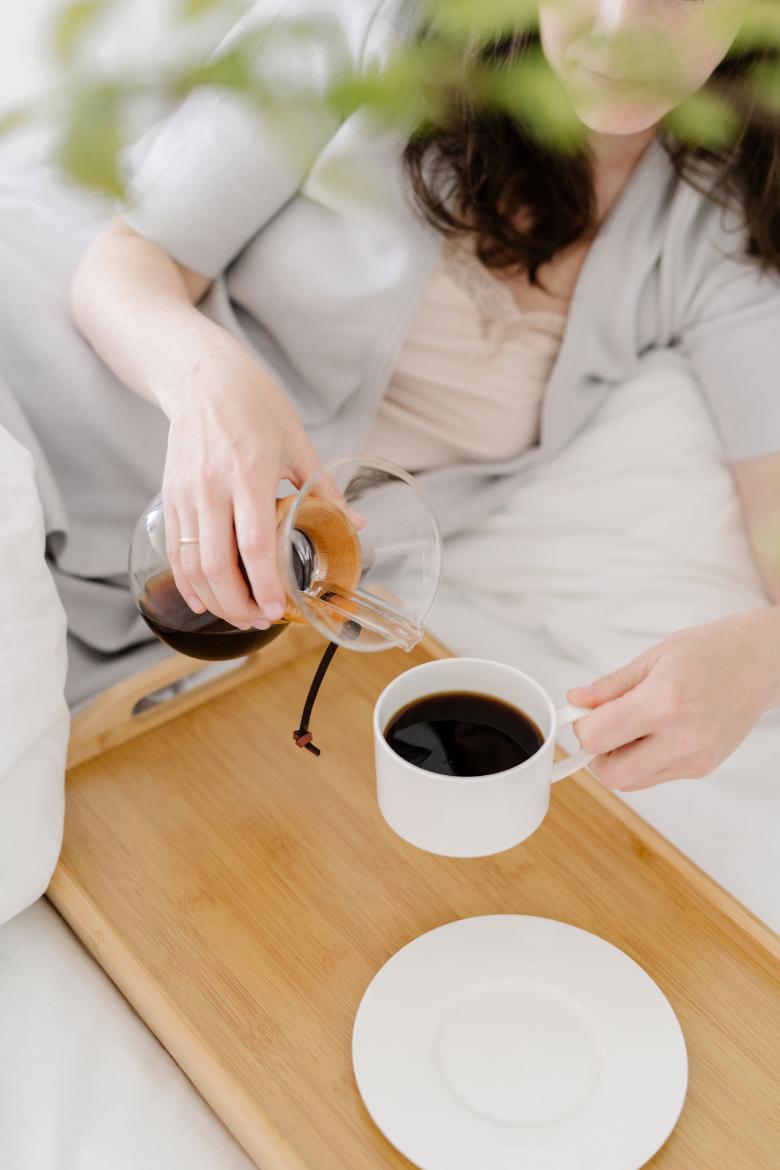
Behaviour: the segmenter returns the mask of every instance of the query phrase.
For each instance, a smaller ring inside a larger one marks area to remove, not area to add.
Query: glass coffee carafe
[[[172,648],[196,658],[212,660],[239,658],[264,647],[293,623],[310,623],[332,643],[362,652],[398,647],[409,650],[418,642],[437,591],[441,562],[441,538],[430,502],[407,471],[385,460],[354,457],[333,462],[310,479],[298,493],[277,500],[277,563],[287,597],[284,617],[266,630],[241,630],[210,613],[194,614],[177,590],[167,555],[163,507],[160,495],[151,502],[136,525],[130,552],[130,581],[137,607],[152,631]],[[348,513],[330,498],[336,488],[357,518],[354,524]]]

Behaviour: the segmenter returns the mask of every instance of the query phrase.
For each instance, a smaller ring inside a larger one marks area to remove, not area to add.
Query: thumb
[[[568,701],[574,705],[588,707],[595,707],[618,698],[638,685],[648,674],[650,665],[649,656],[642,655],[628,664],[584,687],[577,687],[570,690],[567,695]]]
[[[347,515],[352,525],[356,530],[360,530],[365,524],[365,518],[353,509],[347,502],[343,494],[339,489],[333,476],[325,469],[322,473],[320,480],[312,490],[312,494],[328,502],[332,503]]]
[[[296,463],[296,476],[293,482],[300,490],[311,478],[318,477],[311,489],[311,494],[327,502],[332,503],[347,515],[354,528],[358,530],[364,526],[365,520],[360,514],[350,507],[327,466],[322,466],[311,444],[307,441]]]

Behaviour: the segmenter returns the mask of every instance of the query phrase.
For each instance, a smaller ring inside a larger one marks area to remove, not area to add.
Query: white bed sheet
[[[249,1170],[253,1166],[181,1071],[85,950],[48,901],[42,899],[0,929],[0,1166],[4,1170]]]
[[[697,390],[674,363],[652,360],[634,383],[616,390],[596,423],[568,449],[527,481],[499,515],[451,543],[431,628],[455,650],[511,661],[538,677],[561,703],[567,687],[620,664],[672,629],[765,603],[741,530],[733,490]],[[251,1165],[183,1075],[48,904],[42,900],[0,929],[0,1170],[244,1170]],[[702,781],[672,784],[627,798],[639,811],[772,926],[780,928],[780,776],[780,714],[772,714],[715,776]]]

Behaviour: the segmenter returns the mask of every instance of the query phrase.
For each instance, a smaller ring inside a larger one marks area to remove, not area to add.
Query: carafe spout
[[[388,648],[397,647],[409,652],[420,640],[424,632],[421,626],[411,620],[392,604],[391,600],[361,589],[347,590],[325,580],[320,580],[312,583],[307,593],[311,604],[318,608],[322,607],[330,617],[328,624],[332,626],[334,616],[344,622],[352,622],[359,626],[361,633],[365,631],[372,634],[374,643],[378,639],[386,643]]]

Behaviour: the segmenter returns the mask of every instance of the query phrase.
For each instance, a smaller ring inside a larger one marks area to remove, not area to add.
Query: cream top
[[[462,242],[445,240],[441,261],[433,273],[416,318],[402,348],[365,448],[367,453],[390,459],[412,471],[424,471],[464,461],[501,461],[517,456],[538,442],[542,398],[563,337],[566,319],[561,313],[520,310],[508,285],[484,267],[470,248]]]

